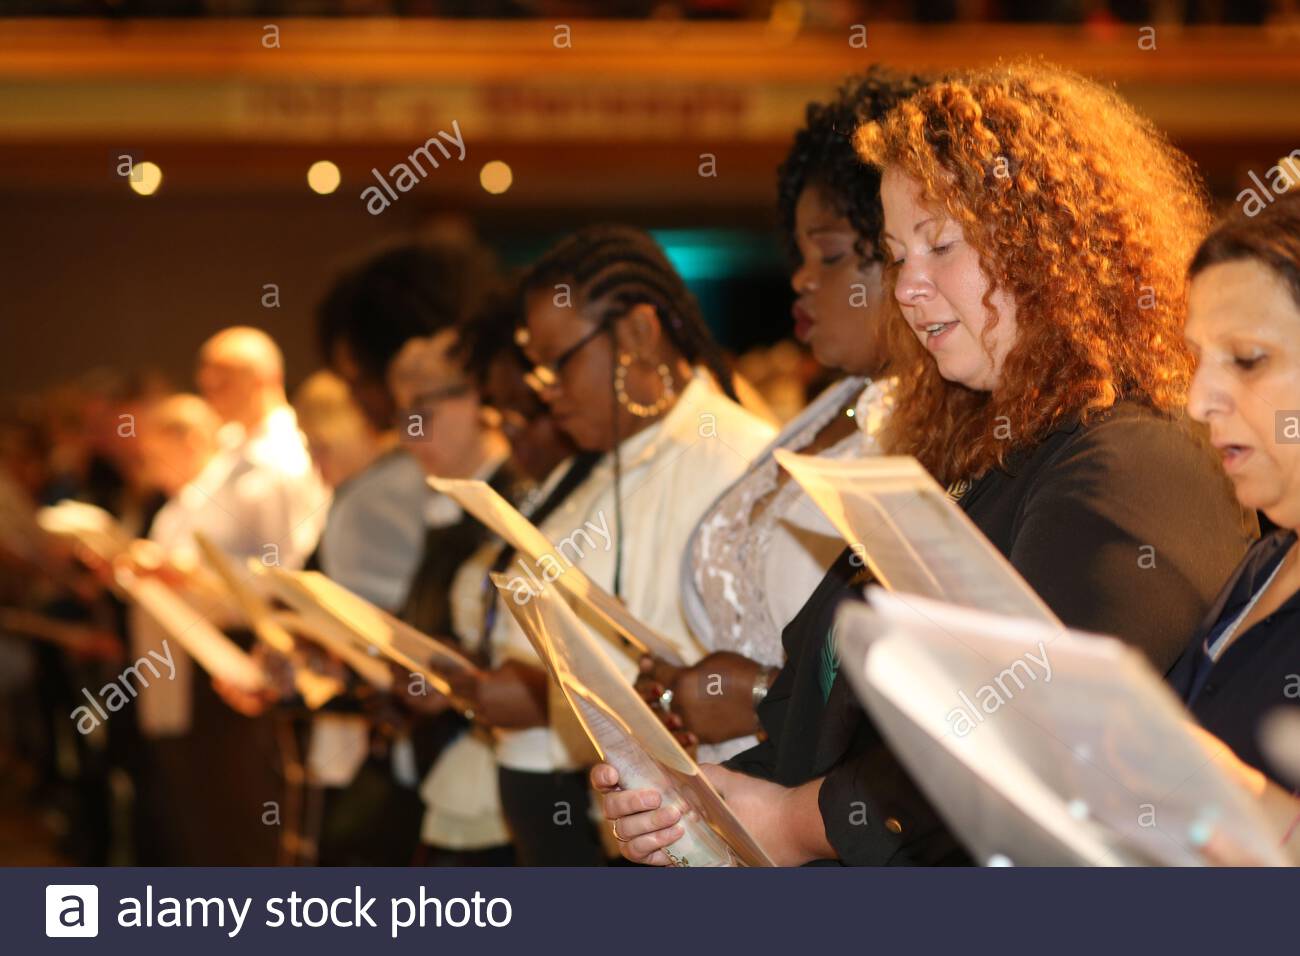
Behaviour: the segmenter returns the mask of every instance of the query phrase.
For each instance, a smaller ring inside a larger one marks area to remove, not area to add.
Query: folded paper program
[[[269,604],[252,586],[252,579],[244,569],[201,532],[194,532],[194,538],[199,550],[233,599],[257,638],[276,653],[292,663],[294,688],[310,709],[317,710],[344,690],[343,685],[337,678],[317,672],[298,651],[292,636],[275,617]]]
[[[649,654],[667,663],[678,665],[693,663],[682,659],[682,653],[673,642],[630,613],[616,597],[594,583],[570,560],[563,562],[555,557],[562,553],[543,533],[485,482],[430,478],[429,483],[436,490],[450,497],[523,556],[519,562],[521,567],[532,567],[528,574],[537,587],[521,591],[515,579],[503,578],[503,599],[507,605],[527,604],[527,600],[517,601],[516,596],[531,596],[545,589],[544,584],[554,581],[602,618],[640,653]]]
[[[295,572],[270,567],[266,572],[273,591],[304,617],[310,625],[304,634],[324,642],[365,678],[376,664],[387,670],[373,655],[381,655],[411,674],[419,674],[438,692],[450,698],[463,710],[467,706],[456,700],[448,676],[457,671],[476,671],[475,665],[452,646],[413,628],[318,572]]]
[[[837,617],[835,635],[842,670],[899,758],[979,862],[1024,865],[1195,865],[1203,862],[1199,848],[1212,828],[1263,863],[1286,863],[1251,797],[1217,767],[1213,756],[1189,729],[1185,708],[1139,653],[1116,639],[1070,631],[1058,624],[986,613],[913,595],[869,589],[870,605],[846,604]]]
[[[778,448],[774,455],[830,520],[860,560],[886,588],[970,607],[1056,623],[1053,613],[914,457],[881,456],[858,459],[833,459],[795,454]]]
[[[628,788],[655,788],[663,794],[664,805],[676,805],[680,810],[684,835],[665,850],[677,866],[770,866],[774,864],[723,801],[696,764],[647,706],[603,649],[602,644],[556,591],[547,589],[522,606],[508,599],[505,603],[526,634],[602,758],[618,770],[622,784]],[[492,576],[498,589],[508,594],[508,579],[503,575]]]

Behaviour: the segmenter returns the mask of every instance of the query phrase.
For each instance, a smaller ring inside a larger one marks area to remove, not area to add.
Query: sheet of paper
[[[1115,639],[1069,631],[1058,625],[991,614],[872,587],[869,606],[853,603],[841,608],[834,634],[842,670],[889,740],[891,747],[979,862],[1024,865],[1196,865],[1202,862],[1193,834],[1215,828],[1264,863],[1284,862],[1252,799],[1217,768],[1214,759],[1190,731],[1184,707],[1139,653]]]
[[[318,572],[296,572],[271,567],[266,571],[274,588],[284,601],[311,621],[332,621],[334,632],[346,636],[348,641],[365,653],[373,650],[412,673],[420,673],[440,694],[455,697],[445,675],[458,671],[476,671],[476,665],[452,646],[418,631]]]
[[[109,512],[94,505],[68,500],[54,505],[41,508],[36,515],[37,525],[46,532],[61,537],[77,541],[103,561],[110,562],[130,546],[132,539]]]
[[[521,581],[527,576],[532,591],[541,591],[549,581],[554,581],[593,610],[642,654],[650,654],[668,663],[680,666],[694,662],[684,660],[680,649],[670,640],[631,614],[617,598],[590,580],[575,564],[583,552],[576,531],[557,546],[485,482],[430,478],[429,483],[436,490],[452,498],[488,528],[518,551],[524,559]],[[512,603],[513,594],[507,590],[506,601]],[[667,568],[665,573],[676,573]]]
[[[292,636],[273,615],[271,607],[252,586],[251,580],[236,562],[201,532],[194,532],[194,538],[200,552],[234,599],[257,638],[292,664],[294,686],[308,709],[317,710],[344,690],[342,682],[337,679],[317,672],[310,667],[303,655],[299,653]]]
[[[168,637],[174,640],[210,675],[249,693],[255,693],[265,688],[266,682],[262,669],[251,656],[210,623],[204,616],[160,581],[148,576],[137,576],[125,568],[116,570],[117,583],[127,597],[157,622]]]
[[[666,849],[678,866],[772,866],[772,861],[734,815],[691,758],[649,708],[604,650],[603,644],[555,591],[548,588],[523,604],[510,599],[508,577],[494,573],[493,581],[506,598],[505,603],[533,644],[602,758],[617,768],[625,789],[652,787],[663,793],[665,805],[674,804],[681,810],[684,836]]]
[[[794,454],[778,448],[775,455],[885,587],[891,590],[1015,616],[1056,623],[1055,616],[983,534],[914,458],[904,456],[834,459]]]

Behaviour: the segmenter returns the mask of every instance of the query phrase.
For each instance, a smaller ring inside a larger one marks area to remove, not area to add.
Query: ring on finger
[[[618,823],[618,819],[611,820],[611,827],[614,839],[620,843],[628,843],[625,839],[620,836],[617,825]]]

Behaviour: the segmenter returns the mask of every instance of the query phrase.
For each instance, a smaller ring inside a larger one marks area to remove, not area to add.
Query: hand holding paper
[[[577,615],[553,589],[545,589],[523,604],[511,599],[504,575],[493,575],[494,584],[503,592],[505,603],[531,641],[603,759],[618,770],[621,786],[630,789],[652,788],[662,794],[664,805],[680,815],[683,835],[666,850],[675,864],[680,866],[773,865],[769,857],[740,823],[695,763],[649,709]]]
[[[242,575],[241,571],[227,555],[202,533],[195,531],[194,538],[202,555],[233,597],[256,636],[271,653],[262,662],[270,678],[267,683],[272,687],[288,684],[298,693],[309,709],[317,710],[343,690],[343,683],[334,677],[320,673],[312,668],[297,648],[295,640],[274,616],[270,606]]]

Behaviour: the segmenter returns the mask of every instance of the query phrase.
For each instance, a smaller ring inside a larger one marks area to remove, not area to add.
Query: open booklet
[[[381,655],[412,674],[420,674],[436,691],[448,697],[462,710],[468,709],[466,703],[457,699],[448,678],[457,672],[477,672],[476,665],[452,646],[418,631],[318,572],[285,570],[276,566],[262,570],[271,591],[301,615],[311,629],[326,637],[344,660],[364,678],[379,686],[384,679],[373,673],[377,667],[386,675],[385,687],[392,687],[392,671],[373,655]]]
[[[1184,707],[1138,652],[1114,638],[1083,634],[1037,620],[1001,616],[873,587],[868,592],[870,604],[847,603],[836,616],[835,637],[842,670],[905,766],[979,862],[996,865],[1196,865],[1204,861],[1197,849],[1212,829],[1264,864],[1287,863],[1249,794],[1216,766],[1215,755],[1191,730]]]
[[[55,505],[43,507],[36,514],[37,525],[46,533],[68,540],[72,540],[83,546],[103,562],[108,563],[129,548],[133,539],[109,512],[97,506],[72,500],[65,500]]]
[[[194,540],[201,554],[233,598],[241,613],[256,636],[262,643],[291,662],[294,688],[309,709],[318,709],[344,690],[342,681],[312,669],[302,654],[298,652],[293,636],[275,616],[270,605],[254,588],[248,572],[201,532],[194,532]]]
[[[166,636],[182,647],[197,664],[211,676],[248,693],[260,692],[268,685],[262,668],[250,655],[212,624],[208,617],[155,577],[135,574],[124,567],[115,570],[115,581],[126,598],[156,622]]]
[[[819,507],[881,584],[890,589],[990,611],[1055,623],[1057,618],[961,509],[947,495],[917,460],[908,456],[884,456],[855,459],[833,459],[795,454],[778,448],[774,456]]]
[[[578,536],[586,540],[588,549],[595,546],[589,534],[580,528],[556,545],[489,485],[481,481],[429,478],[429,484],[438,492],[446,494],[519,553],[518,565],[522,573],[509,581],[507,596],[544,590],[548,583],[555,581],[599,615],[640,653],[651,655],[667,663],[681,666],[695,662],[683,660],[680,649],[668,639],[630,613],[616,597],[590,580],[575,564],[584,552]]]
[[[603,640],[596,638],[555,589],[544,589],[523,602],[513,599],[506,575],[492,574],[507,607],[529,639],[602,758],[617,769],[624,789],[655,788],[663,794],[663,805],[677,805],[685,834],[665,850],[676,866],[773,866],[772,861],[730,810],[690,756],[660,722],[603,649]]]
[[[154,620],[167,637],[184,649],[197,664],[212,676],[251,694],[266,687],[265,674],[255,660],[212,623],[209,615],[155,577],[136,574],[120,566],[113,572],[113,580],[121,595]],[[64,501],[37,511],[37,523],[47,533],[80,544],[107,565],[130,548],[133,539],[108,512],[96,506],[74,501]]]

